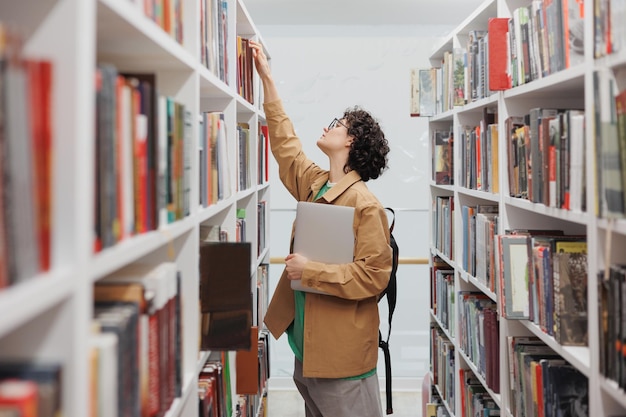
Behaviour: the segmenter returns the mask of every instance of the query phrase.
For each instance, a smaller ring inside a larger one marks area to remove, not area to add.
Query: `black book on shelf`
[[[200,295],[201,317],[201,350],[223,350],[250,349],[250,334],[252,322],[251,261],[251,244],[247,242],[200,242]]]

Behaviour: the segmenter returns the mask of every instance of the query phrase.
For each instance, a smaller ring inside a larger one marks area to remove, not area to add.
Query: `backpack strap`
[[[389,241],[393,251],[393,256],[392,269],[388,286],[384,294],[387,298],[388,304],[388,333],[385,341],[379,329],[379,346],[383,351],[385,361],[386,407],[386,414],[393,414],[392,397],[392,381],[391,360],[389,346],[389,340],[391,331],[392,317],[396,307],[397,291],[396,275],[398,264],[398,246],[392,234]],[[395,225],[395,212],[392,208],[386,207],[385,209],[391,212],[393,216],[391,224],[389,228],[391,234]]]
[[[389,323],[387,341],[389,340],[391,331],[392,317],[394,313],[397,299],[397,283],[395,278],[396,276],[398,265],[398,256],[399,250],[395,239],[392,234],[389,241],[393,251],[393,259],[391,275],[389,276],[395,279],[390,279],[385,295],[387,296],[388,306],[388,325]],[[393,214],[391,225],[389,226],[390,234],[392,233],[395,225],[395,211],[389,207],[384,208]]]

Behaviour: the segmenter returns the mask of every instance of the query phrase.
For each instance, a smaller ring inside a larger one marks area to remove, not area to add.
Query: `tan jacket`
[[[355,376],[369,371],[377,367],[379,316],[377,297],[386,287],[392,266],[392,254],[387,217],[384,208],[355,171],[351,171],[320,198],[317,202],[355,207],[354,230],[355,235],[354,262],[347,264],[326,264],[310,261],[305,266],[301,283],[334,295],[333,296],[307,293],[305,308],[304,351],[303,376],[308,377],[337,378]],[[328,171],[322,169],[306,157],[302,150],[301,142],[296,136],[291,122],[283,110],[281,100],[264,104],[272,150],[279,167],[279,175],[286,188],[299,201],[311,201],[328,179]],[[280,337],[292,322],[295,314],[294,297],[290,283],[284,270],[274,293],[264,320],[268,328],[275,338]]]

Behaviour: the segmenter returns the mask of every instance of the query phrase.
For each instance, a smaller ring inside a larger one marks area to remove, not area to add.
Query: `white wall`
[[[390,143],[389,168],[379,179],[368,182],[368,186],[379,198],[383,205],[397,208],[395,236],[399,243],[401,258],[428,258],[428,129],[426,119],[409,117],[410,91],[410,68],[429,67],[428,57],[434,44],[451,28],[438,26],[416,27],[309,26],[303,27],[269,26],[259,28],[270,53],[274,77],[285,106],[308,155],[325,168],[328,159],[316,146],[316,141],[333,118],[341,116],[347,107],[358,105],[369,111],[378,119]],[[407,388],[420,389],[420,379],[428,369],[429,358],[428,311],[428,266],[401,264],[398,275],[399,292],[391,340],[394,389]],[[295,201],[285,190],[278,178],[276,164],[271,165],[271,257],[284,257],[288,252],[289,236],[294,215]],[[293,356],[284,337],[272,346],[272,377],[290,377],[293,369]],[[271,269],[272,285],[276,282],[284,266],[275,264]],[[384,363],[380,354],[379,374],[384,376]],[[386,319],[386,309],[382,309],[381,318]]]

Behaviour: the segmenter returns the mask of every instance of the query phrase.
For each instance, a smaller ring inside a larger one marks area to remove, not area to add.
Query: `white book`
[[[97,380],[97,387],[96,391],[97,395],[96,401],[97,417],[118,417],[118,409],[117,405],[118,401],[118,360],[117,351],[118,339],[117,334],[110,332],[103,332],[91,335],[90,340],[91,348],[97,350],[97,366],[98,372],[96,376]]]

